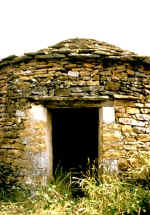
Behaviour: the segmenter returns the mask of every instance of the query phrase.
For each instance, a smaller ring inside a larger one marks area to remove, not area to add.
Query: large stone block
[[[133,129],[131,125],[123,125],[122,127],[122,131],[123,133],[130,132],[128,133],[133,132]]]
[[[143,121],[141,120],[146,121],[150,121],[150,114],[136,114],[135,117],[136,115],[136,119],[140,120]]]
[[[143,127],[147,124],[145,122],[136,120],[131,118],[119,118],[119,121],[121,124],[130,125]]]
[[[127,106],[126,112],[130,114],[136,114],[140,113],[140,110],[138,108],[128,107]]]
[[[128,135],[123,138],[123,142],[128,143],[128,142],[131,143],[131,142],[135,143],[136,141],[136,137],[133,136],[133,137],[129,135]]]
[[[109,131],[105,132],[105,129],[103,132],[103,139],[104,143],[109,143],[120,142],[122,139],[122,135],[120,131],[113,131],[107,132]]]
[[[125,113],[126,112],[125,107],[121,106],[116,106],[115,109],[116,112],[119,113]]]
[[[107,173],[111,174],[114,173],[112,174],[117,173],[118,173],[118,160],[114,159],[104,159],[102,164],[103,168],[103,172],[109,174]]]
[[[146,114],[150,113],[150,108],[141,108],[141,112],[144,114]]]
[[[110,124],[115,122],[115,111],[114,107],[102,107],[101,117],[102,117],[104,125],[105,124]]]
[[[120,89],[120,83],[118,82],[114,82],[108,81],[105,87],[106,90],[117,91]]]
[[[115,114],[117,118],[132,118],[130,117],[132,116],[127,113],[117,113]]]
[[[146,128],[144,127],[140,127],[134,126],[133,129],[134,132],[138,134],[142,134],[146,132]]]
[[[150,135],[148,134],[138,134],[136,138],[137,138],[138,141],[145,142],[150,142]]]
[[[106,141],[103,145],[103,151],[116,150],[122,150],[123,148],[123,144],[119,142],[107,142],[106,144]]]
[[[118,159],[125,156],[126,155],[126,151],[124,150],[108,150],[105,152],[103,152],[103,159]]]

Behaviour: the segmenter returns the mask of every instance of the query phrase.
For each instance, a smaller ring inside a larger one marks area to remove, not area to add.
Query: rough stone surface
[[[129,152],[138,151],[146,153],[150,150],[150,84],[150,57],[143,57],[131,52],[122,50],[118,47],[94,40],[86,39],[70,39],[57,44],[51,47],[32,53],[27,53],[23,56],[19,57],[12,55],[0,61],[0,161],[10,165],[15,169],[19,170],[21,176],[26,177],[30,169],[32,173],[35,168],[32,166],[36,166],[36,174],[45,177],[47,174],[45,168],[46,159],[43,163],[43,157],[46,156],[45,134],[46,130],[45,124],[39,120],[37,120],[31,129],[31,120],[28,114],[33,104],[36,105],[41,105],[46,108],[71,107],[69,108],[93,107],[97,108],[108,107],[108,112],[113,108],[114,112],[113,119],[104,121],[100,119],[100,123],[99,131],[101,136],[99,141],[100,149],[100,155],[99,159],[111,160],[105,163],[112,165],[115,162],[115,170],[120,166],[121,161],[127,157]],[[30,162],[31,155],[34,155],[36,162]],[[37,119],[39,119],[40,115],[36,115]]]

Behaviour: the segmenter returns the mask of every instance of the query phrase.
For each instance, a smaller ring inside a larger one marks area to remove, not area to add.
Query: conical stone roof
[[[99,59],[103,58],[108,59],[116,59],[128,61],[140,61],[141,62],[150,64],[150,57],[146,56],[140,56],[132,52],[125,50],[122,49],[116,46],[109,44],[105,42],[101,42],[93,39],[77,38],[73,38],[75,39],[70,39],[60,42],[53,46],[47,47],[49,48],[38,50],[40,51],[34,52],[26,53],[22,56],[11,55],[4,59],[0,60],[0,68],[8,65],[17,64],[29,61],[33,59],[40,60],[61,59],[70,58],[85,59],[89,58],[93,59],[95,58]]]
[[[75,38],[73,39],[71,39],[65,40],[53,46],[50,46],[48,49],[42,50],[48,53],[62,53],[67,54],[73,56],[74,54],[74,56],[82,54],[86,54],[90,56],[90,54],[112,56],[136,56],[136,53],[121,49],[119,47],[109,44],[105,42],[101,42],[93,39]]]

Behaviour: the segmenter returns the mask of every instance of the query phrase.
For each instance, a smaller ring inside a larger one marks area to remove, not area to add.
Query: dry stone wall
[[[41,138],[44,138],[43,122],[39,122],[35,127],[30,129],[31,123],[31,119],[29,116],[29,110],[32,109],[32,105],[42,105],[49,108],[55,108],[68,106],[71,107],[95,107],[100,108],[103,106],[110,106],[105,101],[111,101],[111,106],[114,107],[115,118],[114,122],[103,122],[101,127],[102,131],[100,155],[104,160],[117,160],[118,164],[123,159],[130,153],[134,151],[149,152],[150,138],[150,65],[149,58],[136,56],[132,53],[122,52],[118,49],[113,47],[98,43],[99,50],[94,48],[76,47],[77,42],[71,41],[69,46],[64,45],[66,42],[42,51],[35,53],[28,53],[22,57],[12,56],[0,62],[0,92],[1,96],[0,101],[0,159],[4,162],[19,170],[21,176],[25,176],[27,170],[32,169],[32,165],[27,153],[27,149],[32,143],[31,152],[34,154],[38,148],[41,154],[45,147],[41,143]],[[84,41],[78,46],[82,46],[87,41]]]

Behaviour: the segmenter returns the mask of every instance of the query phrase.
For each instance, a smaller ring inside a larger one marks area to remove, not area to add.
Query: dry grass
[[[150,156],[136,153],[133,155],[130,154],[128,159],[123,163],[122,161],[122,169],[124,169],[123,174],[119,175],[103,175],[99,180],[96,175],[94,167],[88,169],[87,173],[81,178],[73,177],[71,172],[64,175],[62,171],[60,175],[59,173],[56,178],[52,184],[45,188],[40,187],[36,193],[36,198],[32,199],[29,196],[21,201],[12,201],[10,196],[9,202],[3,201],[0,202],[0,215],[11,215],[15,214],[20,215],[25,215],[29,214],[34,215],[77,215],[125,215],[137,215],[150,214],[150,189],[149,191],[150,183],[150,168],[149,157]],[[81,196],[76,196],[72,195],[76,186],[85,194]]]

